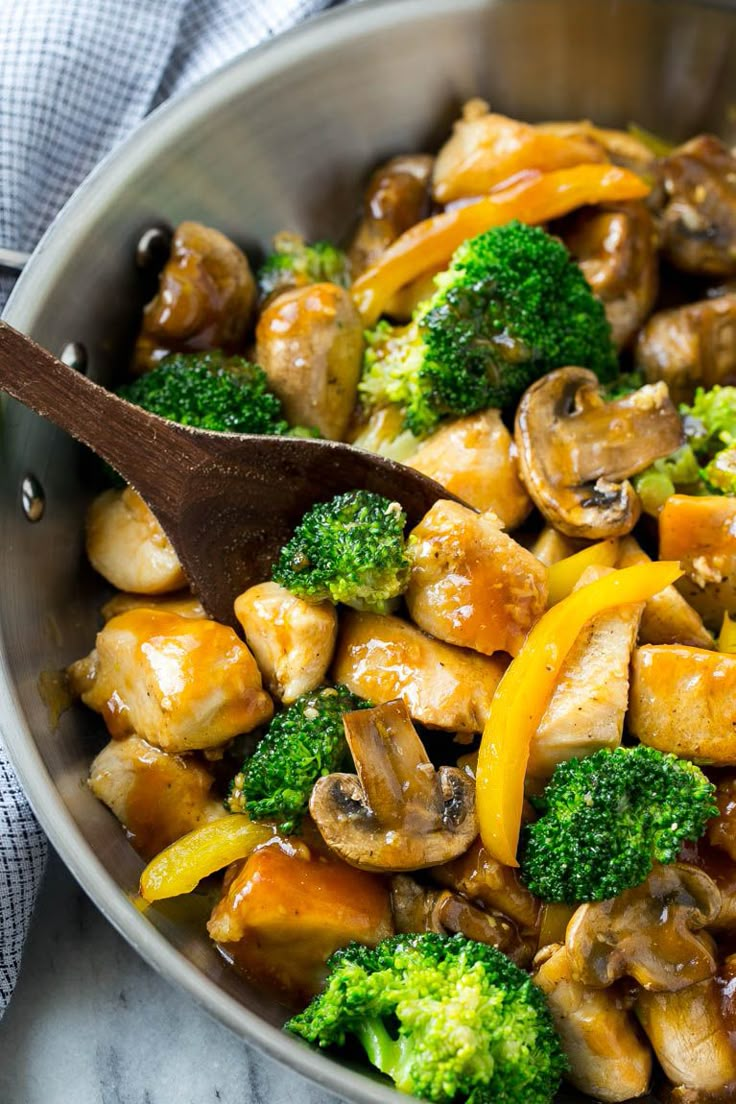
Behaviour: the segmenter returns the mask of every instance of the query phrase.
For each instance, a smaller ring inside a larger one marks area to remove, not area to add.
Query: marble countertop
[[[79,889],[58,858],[52,852],[31,928],[17,988],[0,1028],[0,1101],[4,1104],[294,1104],[340,1104],[339,1100],[255,1052],[152,970],[128,946]]]

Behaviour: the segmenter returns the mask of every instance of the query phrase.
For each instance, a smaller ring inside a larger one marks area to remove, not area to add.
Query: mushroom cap
[[[604,988],[624,976],[633,977],[645,990],[674,992],[714,975],[716,968],[713,940],[702,929],[717,917],[721,904],[720,894],[713,880],[696,867],[681,862],[669,865],[656,864],[645,882],[613,899],[582,905],[575,913],[567,929],[566,944],[575,980],[592,987]]]
[[[469,848],[478,831],[475,809],[475,786],[472,778],[459,768],[441,767],[437,772],[443,807],[438,817],[428,809],[424,824],[410,816],[405,823],[389,826],[382,822],[368,803],[365,792],[357,776],[339,773],[320,778],[314,785],[310,801],[310,813],[328,846],[350,864],[364,870],[391,872],[416,870],[440,864],[460,855]]]
[[[605,402],[595,373],[572,365],[553,371],[532,384],[522,397],[516,414],[515,435],[522,478],[533,501],[548,522],[565,535],[596,540],[628,534],[640,516],[641,504],[627,477],[646,468],[655,460],[674,451],[682,442],[682,422],[663,384],[648,385],[620,399]]]

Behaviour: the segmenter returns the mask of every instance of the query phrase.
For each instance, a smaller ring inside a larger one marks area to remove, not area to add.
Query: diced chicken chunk
[[[723,765],[736,764],[736,656],[702,649],[673,645],[647,645],[636,650],[634,654],[629,715],[628,719],[631,732],[642,742],[659,750],[697,761]]]
[[[659,516],[660,558],[680,561],[687,577],[678,581],[678,588],[701,615],[706,625],[715,632],[720,629],[724,611],[730,614],[736,613],[736,498],[723,495],[703,496],[673,495],[665,503]]]
[[[512,530],[522,523],[531,510],[532,503],[520,478],[515,444],[498,411],[490,409],[482,412],[458,419],[439,429],[421,444],[408,461],[408,465],[437,481],[451,493],[478,510],[492,510],[500,519],[505,529]]]
[[[713,638],[704,625],[701,617],[673,585],[669,585],[645,603],[639,627],[639,644],[681,644],[708,649],[714,648]],[[621,541],[618,566],[622,568],[644,562],[650,562],[650,558],[640,547],[635,539],[629,536]]]
[[[570,1066],[568,1079],[577,1089],[599,1101],[620,1102],[643,1095],[648,1090],[652,1068],[651,1050],[643,1039],[633,1016],[627,1009],[621,993],[614,989],[595,989],[574,980],[566,948],[562,945],[551,952],[537,968],[532,978],[546,995],[549,1007]]]
[[[413,719],[430,727],[465,733],[481,732],[487,718],[492,697],[505,668],[505,663],[497,658],[488,657],[435,640],[400,618],[348,610],[340,616],[340,629],[332,674],[334,682],[344,684],[361,698],[380,704],[400,698],[404,700]]]
[[[411,533],[407,547],[411,568],[406,600],[411,617],[421,628],[447,643],[470,648],[487,655],[501,650],[516,656],[528,631],[545,610],[547,598],[547,573],[537,558],[502,531],[498,517],[490,512],[480,515],[457,503],[439,500],[427,513]]]
[[[531,744],[528,772],[532,777],[549,778],[557,765],[572,758],[582,758],[602,748],[616,748],[621,741],[629,694],[629,669],[642,609],[642,604],[630,604],[597,616],[586,624],[563,664],[554,692]],[[606,569],[590,567],[582,575],[575,589],[606,573]]]
[[[224,895],[214,909],[207,928],[211,937],[223,945],[236,964],[258,981],[275,984],[294,997],[306,999],[318,991],[326,975],[325,961],[334,951],[354,940],[371,946],[393,933],[389,891],[384,878],[354,868],[333,857],[327,857],[298,842],[292,846],[284,841],[274,841],[257,849],[226,884]]]
[[[89,786],[97,798],[109,807],[124,827],[133,847],[148,860],[179,837],[199,826],[227,815],[222,803],[210,795],[213,778],[205,766],[194,759],[165,753],[136,736],[130,736],[122,740],[112,740],[95,758],[90,769]]]
[[[95,499],[89,509],[86,522],[86,551],[91,564],[107,581],[120,590],[153,595],[179,590],[186,585],[187,580],[174,550],[155,517],[143,500],[131,487],[122,490],[111,489],[104,492]]]
[[[120,614],[134,609],[151,608],[193,619],[203,619],[207,617],[201,602],[188,591],[182,591],[170,595],[156,596],[122,592],[117,593],[102,606],[101,613],[103,619],[107,621]]]
[[[120,738],[134,733],[163,750],[174,753],[219,746],[269,720],[273,712],[272,700],[262,688],[261,675],[251,654],[232,629],[210,620],[195,620],[153,609],[136,609],[120,615],[109,621],[97,636],[96,647],[91,656],[72,665],[69,672],[72,688],[77,690],[85,704],[101,713],[112,736]]]
[[[717,979],[711,978],[676,992],[649,992],[641,989],[637,1000],[636,1011],[666,1075],[674,1085],[689,1088],[703,1094],[719,1093],[736,1080],[736,1048],[724,1014],[722,987]]]
[[[662,380],[667,384],[672,400],[677,403],[691,401],[698,386],[709,388],[717,384],[733,384],[736,380],[736,294],[725,295],[654,313],[639,334],[635,348],[635,360],[649,383]]]
[[[235,600],[235,614],[243,629],[247,643],[253,652],[270,692],[287,704],[292,703],[297,697],[314,689],[322,682],[332,659],[337,635],[337,613],[330,602],[308,603],[274,582],[265,582],[250,588]]]
[[[572,555],[581,550],[581,543],[561,533],[550,525],[545,525],[531,547],[531,551],[538,560],[548,567]]]

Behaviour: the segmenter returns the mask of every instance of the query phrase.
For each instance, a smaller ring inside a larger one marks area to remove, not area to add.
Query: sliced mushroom
[[[643,1095],[648,1090],[652,1069],[652,1055],[621,992],[614,988],[602,990],[586,986],[574,978],[566,947],[551,945],[537,956],[533,980],[544,992],[570,1068],[566,1078],[577,1088],[597,1100],[614,1104]]]
[[[595,988],[603,988],[626,976],[632,977],[646,990],[674,992],[713,976],[716,969],[713,941],[702,930],[717,916],[721,905],[720,894],[714,883],[704,872],[689,864],[678,863],[669,865],[655,865],[646,881],[612,899],[580,906],[567,928],[566,941],[574,979]]]
[[[160,277],[158,293],[145,309],[141,331],[136,344],[133,368],[139,372],[147,370],[168,353],[219,348],[232,353],[241,350],[256,304],[256,285],[247,259],[240,249],[221,232],[194,222],[182,222],[174,234],[170,256]]]
[[[493,858],[478,838],[468,851],[458,859],[435,868],[431,871],[433,880],[460,893],[467,898],[512,919],[523,936],[538,934],[540,918],[540,902],[520,881],[517,870],[503,865]]]
[[[721,905],[718,915],[709,922],[708,929],[717,936],[725,936],[731,939],[736,933],[736,864],[721,847],[713,846],[706,838],[702,838],[695,843],[687,842],[682,846],[679,857],[680,861],[696,866],[712,880],[720,893]]]
[[[264,582],[248,589],[235,600],[235,614],[243,629],[247,643],[253,653],[270,692],[288,705],[301,695],[315,689],[324,679],[333,655],[337,634],[337,613],[331,602],[307,603],[274,582]]]
[[[636,1004],[636,1012],[666,1075],[675,1086],[682,1086],[702,1094],[720,1094],[730,1085],[732,1090],[736,1089],[736,1048],[733,1042],[732,1029],[724,1010],[724,984],[716,978],[709,978],[677,992],[640,992]],[[730,1093],[726,1096],[717,1096],[718,1100],[734,1099]]]
[[[474,782],[470,775],[456,768],[442,767],[435,771],[413,726],[407,707],[401,700],[344,715],[345,734],[358,774],[334,774],[318,779],[311,794],[310,813],[329,848],[351,864],[365,870],[386,871],[415,870],[445,862],[465,852],[477,833]]]
[[[403,233],[428,215],[430,206],[429,186],[434,158],[424,154],[412,154],[394,157],[376,169],[370,179],[365,193],[362,217],[349,251],[352,272],[354,279],[378,260],[386,249]]]
[[[615,206],[588,208],[579,211],[557,229],[571,253],[577,260],[591,288],[603,303],[617,349],[625,347],[636,334],[652,310],[658,290],[657,238],[652,216],[643,202],[632,201]]]
[[[256,360],[265,372],[271,387],[281,400],[289,424],[315,428],[326,438],[338,440],[344,436],[355,404],[363,354],[363,330],[360,317],[347,290],[330,283],[317,283],[282,293],[261,313],[256,330]]]
[[[529,631],[545,610],[547,601],[547,573],[536,557],[502,530],[500,519],[491,511],[481,514],[456,502],[441,500],[433,505],[410,534],[406,548],[411,567],[405,598],[410,615],[418,626],[442,641],[489,655],[501,651],[516,655]]]
[[[721,140],[711,135],[700,135],[687,142],[658,163],[656,174],[660,185],[660,205],[659,218],[662,247],[665,256],[678,268],[697,275],[726,276],[736,274],[736,159]]]
[[[736,383],[736,294],[732,293],[655,313],[640,332],[635,349],[635,360],[648,382],[665,381],[674,403],[691,402],[698,385],[709,389],[715,385],[731,385]]]
[[[546,375],[526,390],[517,410],[515,429],[522,478],[534,502],[550,524],[568,536],[595,539],[624,535],[632,529],[640,514],[640,503],[627,477],[641,471],[657,459],[673,452],[682,442],[682,422],[663,384],[646,386],[619,399],[606,403],[595,374],[583,368],[566,367]]]
[[[458,894],[421,885],[407,875],[395,875],[391,881],[391,897],[394,922],[397,933],[409,933],[429,931],[441,934],[462,934],[472,940],[494,946],[522,967],[528,966],[532,957],[532,948],[529,940],[524,941],[513,923],[502,915],[484,910]]]

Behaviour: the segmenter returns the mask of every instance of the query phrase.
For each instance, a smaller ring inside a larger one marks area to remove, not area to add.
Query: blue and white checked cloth
[[[31,251],[53,216],[97,162],[155,107],[254,44],[333,4],[336,0],[13,0],[2,5],[0,24],[0,248]],[[0,1019],[13,991],[26,932],[45,861],[46,844],[13,775],[0,740]],[[12,287],[12,275],[0,272],[0,308]]]

